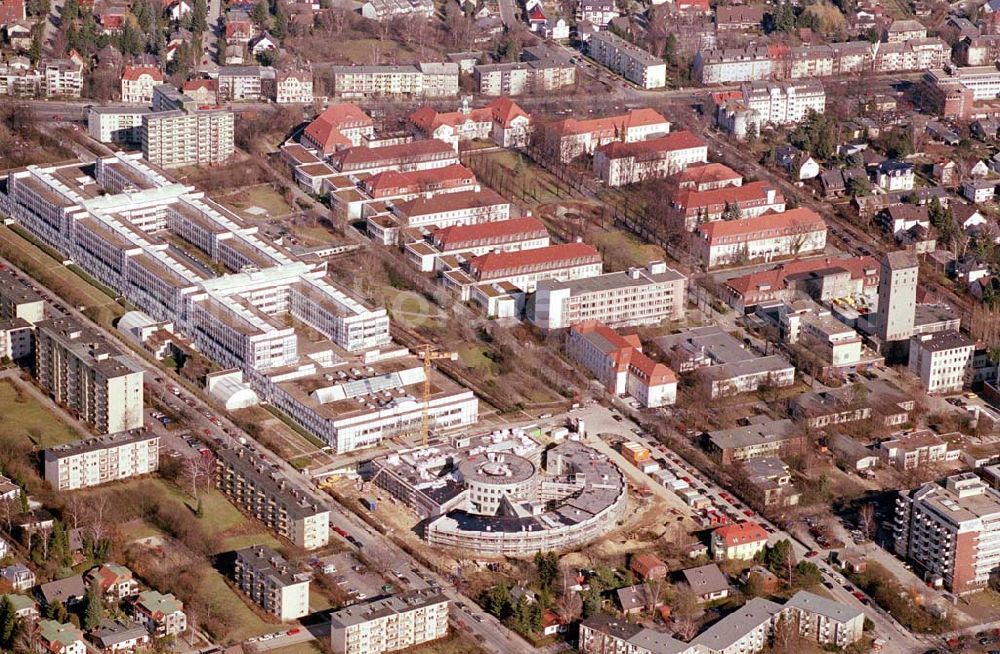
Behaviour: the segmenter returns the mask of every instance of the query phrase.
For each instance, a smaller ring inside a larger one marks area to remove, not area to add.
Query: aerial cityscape
[[[55,654],[820,654],[1000,654],[1000,0],[796,0],[124,0],[0,0],[0,652]]]

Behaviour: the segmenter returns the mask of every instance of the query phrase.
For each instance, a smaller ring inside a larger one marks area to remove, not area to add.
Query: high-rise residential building
[[[940,581],[952,592],[960,594],[976,591],[986,586],[991,576],[1000,569],[1000,492],[990,487],[972,472],[949,476],[943,486],[932,482],[910,491],[901,491],[896,501],[894,533],[894,546],[896,554],[916,564],[929,581]]]
[[[442,593],[427,589],[406,592],[361,604],[356,604],[335,612],[331,616],[331,645],[334,654],[379,654],[408,648],[418,644],[444,637],[448,631],[449,599]]]
[[[235,572],[235,580],[240,589],[265,610],[283,621],[296,619],[309,614],[309,595],[310,575],[296,570],[279,553],[268,547],[260,544],[236,551]]]
[[[914,335],[910,338],[908,366],[910,371],[919,376],[923,389],[928,393],[947,393],[960,391],[972,378],[975,341],[964,336],[955,329],[946,331]]]
[[[592,58],[616,73],[644,89],[663,88],[666,83],[666,62],[609,31],[600,31],[593,34],[589,42],[588,52]]]
[[[32,324],[44,320],[44,299],[29,286],[13,275],[10,271],[0,270],[0,319],[9,319],[20,318]]]
[[[116,433],[143,427],[143,371],[135,361],[111,346],[100,332],[73,318],[64,317],[40,322],[36,324],[35,371],[39,385],[60,404],[68,408],[101,433]]]
[[[136,430],[55,446],[44,451],[44,476],[54,489],[62,491],[86,488],[118,480],[156,472],[159,462],[159,436],[143,430]]]
[[[909,339],[913,333],[916,302],[916,292],[918,280],[918,263],[914,255],[906,251],[886,252],[881,261],[878,289],[878,304],[876,318],[876,334],[883,345],[895,341],[904,341]]]
[[[141,136],[143,157],[152,164],[165,168],[200,165],[216,165],[228,160],[234,155],[234,113],[228,109],[217,108],[188,111],[178,109],[150,113],[142,116]]]
[[[218,450],[216,462],[216,486],[239,507],[259,520],[276,532],[303,549],[312,550],[325,546],[329,541],[329,511],[321,506],[317,500],[307,496],[282,475],[273,471],[270,465],[260,460],[256,453],[245,447]]]

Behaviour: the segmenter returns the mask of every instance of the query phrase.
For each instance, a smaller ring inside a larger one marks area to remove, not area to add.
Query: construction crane
[[[416,355],[423,361],[424,372],[425,376],[423,390],[423,406],[421,420],[421,430],[422,446],[426,448],[428,444],[429,426],[429,401],[431,392],[430,375],[432,361],[445,359],[455,361],[458,357],[458,352],[438,352],[436,346],[426,344],[416,348]]]

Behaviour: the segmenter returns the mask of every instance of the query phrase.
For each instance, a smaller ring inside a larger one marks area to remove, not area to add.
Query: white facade
[[[87,110],[88,133],[91,137],[103,143],[121,142],[126,143],[141,143],[142,137],[142,122],[143,116],[151,112],[147,107],[92,107]]]
[[[741,262],[763,261],[824,251],[826,244],[827,228],[825,222],[811,210],[801,208],[778,214],[769,214],[733,221],[715,221],[699,225],[694,249],[705,266],[712,267],[737,264]]]
[[[31,356],[34,349],[34,344],[33,326],[22,319],[16,318],[12,320],[0,320],[0,359],[15,361]]]
[[[331,643],[334,654],[379,654],[408,648],[444,637],[448,632],[449,599],[444,595],[427,590],[408,592],[356,605],[334,612],[331,616]]]
[[[142,117],[141,139],[143,156],[152,164],[165,168],[188,166],[217,165],[227,161],[235,154],[234,135],[234,115],[232,111],[220,109],[189,111],[178,110],[149,113]]]
[[[403,97],[455,97],[459,91],[459,64],[449,63],[422,63],[415,65],[385,66],[331,66],[334,77],[334,95],[344,98]]]
[[[635,183],[650,179],[656,179],[675,174],[694,164],[707,162],[707,144],[699,138],[689,132],[677,132],[658,138],[630,143],[613,142],[603,146],[596,151],[593,162],[594,173],[611,188]]]
[[[782,125],[797,124],[804,120],[810,111],[821,114],[825,112],[826,96],[823,85],[818,82],[801,82],[797,83],[752,83],[741,88],[746,106],[760,116],[759,128],[766,124]]]
[[[588,43],[588,52],[592,58],[611,70],[644,89],[663,88],[666,84],[666,66],[665,62],[610,32],[602,31],[592,35]]]
[[[975,343],[961,335],[956,331],[946,331],[936,333],[915,335],[910,340],[909,361],[908,368],[920,378],[922,386],[927,393],[945,393],[961,391],[970,378]]]
[[[61,318],[39,322],[36,327],[35,364],[38,382],[42,389],[60,403],[76,411],[80,418],[102,433],[115,433],[141,428],[143,424],[143,372],[136,362],[111,347],[99,333],[73,319]]]
[[[645,269],[630,269],[625,272],[610,273],[572,282],[545,280],[536,285],[535,308],[531,321],[541,329],[562,329],[584,321],[595,320],[616,328],[621,327],[657,324],[665,320],[681,320],[685,315],[687,278],[660,262],[653,262]]]
[[[47,449],[44,453],[44,468],[45,478],[55,490],[64,491],[81,489],[155,472],[159,466],[159,437],[149,432],[114,434],[100,438],[62,445]]]
[[[151,67],[126,67],[121,80],[121,102],[128,104],[139,104],[148,105],[152,102],[153,88],[164,81],[163,73],[158,69]]]
[[[239,588],[266,611],[285,622],[297,619],[309,614],[309,574],[296,572],[288,562],[271,548],[263,546],[253,546],[236,552],[235,581]]]
[[[308,72],[290,72],[277,75],[275,98],[276,104],[310,104],[313,100],[313,81],[312,74]]]

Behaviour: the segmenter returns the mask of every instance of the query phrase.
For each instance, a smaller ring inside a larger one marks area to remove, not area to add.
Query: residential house
[[[661,598],[653,596],[652,589],[645,584],[636,584],[636,585],[624,587],[616,590],[615,594],[622,612],[627,616],[641,613],[648,608],[656,608],[663,604]]]
[[[113,654],[130,653],[149,646],[150,642],[150,633],[141,625],[134,622],[125,622],[116,620],[104,619],[99,626],[90,632],[89,639],[102,654]]]
[[[38,627],[34,636],[37,650],[49,654],[86,654],[86,648],[83,638],[83,631],[70,624],[65,624],[52,620],[43,620],[38,623]]]
[[[184,632],[187,628],[187,617],[183,610],[183,603],[171,594],[163,594],[153,590],[148,590],[140,593],[131,606],[133,617],[155,636],[160,637],[177,635]]]
[[[711,563],[706,565],[683,570],[682,575],[685,582],[702,603],[717,601],[729,596],[730,586],[728,580],[717,564]]]
[[[653,580],[657,580],[661,581],[665,579],[668,571],[665,563],[653,554],[644,553],[633,556],[630,563],[630,568],[638,577],[642,581]]]
[[[711,550],[714,560],[751,560],[767,545],[768,533],[759,525],[752,522],[743,522],[718,528],[713,531],[711,538]]]
[[[19,562],[0,569],[0,578],[10,583],[13,591],[25,591],[30,589],[36,585],[35,573]]]
[[[876,184],[885,191],[908,191],[913,189],[915,182],[915,170],[913,165],[908,163],[892,160],[888,160],[881,163],[878,168],[875,175]]]
[[[154,86],[164,83],[165,77],[163,73],[159,68],[151,66],[126,66],[121,76],[121,99],[123,103],[150,105],[152,101],[153,91]]]
[[[82,576],[78,574],[66,578],[39,585],[39,591],[46,605],[51,605],[58,602],[66,606],[71,606],[83,600],[86,593],[86,589]]]
[[[775,151],[775,163],[786,171],[794,180],[803,181],[816,178],[820,173],[820,168],[818,163],[811,155],[792,146],[779,146]]]
[[[92,569],[86,575],[87,584],[96,584],[106,600],[115,603],[124,599],[135,596],[140,592],[138,582],[134,579],[132,571],[127,567],[113,563],[106,563]]]

